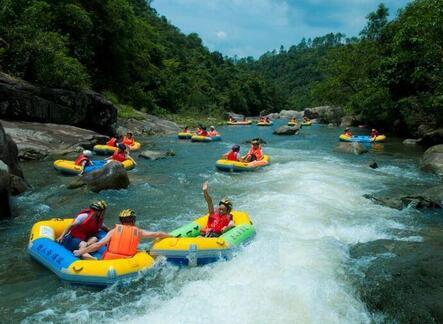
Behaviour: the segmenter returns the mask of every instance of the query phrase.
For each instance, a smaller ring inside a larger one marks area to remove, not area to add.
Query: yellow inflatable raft
[[[296,122],[288,122],[288,124],[286,125],[291,126],[296,126],[299,124]]]
[[[218,160],[216,163],[216,167],[218,170],[230,172],[253,171],[261,167],[266,166],[270,164],[270,159],[268,155],[264,155],[262,160],[249,162],[249,163],[244,162],[234,161],[223,159]]]
[[[251,125],[252,123],[252,121],[250,120],[246,120],[248,121],[242,121],[232,122],[228,121],[227,124],[230,125]]]
[[[311,126],[312,125],[312,121],[305,121],[307,122],[302,122],[301,125],[304,126]]]
[[[73,219],[52,219],[35,223],[32,228],[29,242],[27,250],[31,257],[45,266],[63,280],[76,284],[80,284],[98,286],[105,286],[110,285],[119,280],[135,276],[141,271],[146,271],[154,266],[155,261],[149,254],[144,251],[140,251],[131,258],[110,260],[99,260],[106,249],[104,247],[93,254],[98,260],[81,260],[63,246],[55,241],[61,234],[66,227],[70,225]],[[102,237],[106,234],[102,231],[98,236]]]
[[[74,161],[64,160],[56,160],[54,163],[54,168],[58,171],[64,174],[72,175],[76,175],[80,174],[82,169],[80,166],[76,165]],[[107,160],[93,160],[93,166],[87,166],[84,173],[88,173],[101,168],[109,161]],[[130,170],[134,168],[134,162],[128,159],[121,163],[126,170]]]
[[[94,152],[101,155],[110,155],[114,153],[117,148],[112,146],[104,145],[95,145],[93,148]],[[138,142],[134,142],[134,145],[130,146],[126,146],[128,147],[130,151],[136,151],[140,150],[141,146],[142,145]]]
[[[191,139],[191,137],[195,134],[188,132],[179,132],[178,134],[178,138],[181,139]]]
[[[273,122],[271,121],[269,122],[257,122],[257,126],[269,126],[273,125]]]
[[[170,233],[174,237],[163,239],[154,243],[150,251],[150,255],[161,255],[166,257],[168,261],[183,265],[202,265],[222,259],[228,259],[232,257],[233,252],[241,246],[249,242],[255,235],[255,231],[251,221],[247,213],[239,211],[231,212],[235,226],[227,231],[219,237],[200,237],[200,230],[207,225],[208,215],[203,216],[186,225],[179,228]]]
[[[363,135],[359,135],[349,136],[342,134],[339,137],[339,141],[352,142],[371,143],[376,142],[383,142],[386,140],[386,136],[384,135],[380,135],[374,138],[369,137],[371,136]]]

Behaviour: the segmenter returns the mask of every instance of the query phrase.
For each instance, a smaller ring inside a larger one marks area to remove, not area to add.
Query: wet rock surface
[[[442,277],[443,269],[443,241],[441,237],[436,239],[414,242],[383,240],[378,240],[367,243],[361,243],[354,246],[350,249],[350,257],[355,260],[371,260],[368,266],[363,269],[357,281],[358,290],[361,298],[371,312],[381,312],[385,317],[383,322],[390,323],[443,323],[443,281]],[[374,259],[374,255],[379,256]]]
[[[139,154],[139,157],[146,159],[153,160],[163,159],[168,157],[172,157],[176,155],[174,151],[170,150],[171,151],[157,151],[149,150],[145,150]]]
[[[298,133],[300,128],[300,126],[290,126],[284,125],[273,131],[273,134],[282,136],[283,135],[294,135]]]
[[[128,175],[125,169],[121,163],[115,161],[111,161],[102,168],[75,178],[68,186],[69,189],[74,189],[86,186],[90,190],[94,192],[99,192],[103,190],[112,189],[126,189],[130,183]]]
[[[334,148],[334,152],[351,154],[360,155],[368,152],[368,151],[361,143],[353,142],[339,142],[341,143],[337,143],[336,147]]]
[[[420,165],[422,169],[423,170],[432,172],[440,176],[441,177],[443,177],[443,144],[439,144],[441,145],[436,145],[431,147],[424,152]]]
[[[138,117],[137,118],[121,119],[119,118],[117,123],[118,127],[116,132],[120,134],[124,134],[128,131],[131,131],[134,135],[138,135],[171,134],[176,133],[180,131],[180,127],[175,123],[158,117],[141,112],[135,111]]]
[[[18,150],[18,157],[22,160],[41,160],[45,158],[49,155],[63,155],[80,151],[83,149],[92,149],[95,144],[104,144],[108,137],[97,133],[93,131],[80,128],[74,126],[42,123],[20,122],[0,121],[4,126],[5,130],[14,140],[17,144]]]

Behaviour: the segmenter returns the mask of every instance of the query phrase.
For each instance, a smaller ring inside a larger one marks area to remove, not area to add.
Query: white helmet
[[[214,126],[210,126],[210,129],[215,129],[215,127]]]
[[[84,150],[83,153],[83,155],[88,157],[92,157],[93,153],[89,150]]]

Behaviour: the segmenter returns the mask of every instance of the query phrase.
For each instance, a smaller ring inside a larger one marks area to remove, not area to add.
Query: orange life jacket
[[[76,164],[74,165],[81,166],[84,161],[86,161],[88,162],[84,165],[87,166],[91,164],[90,161],[90,159],[86,156],[82,154],[80,154],[76,159],[74,163]]]
[[[137,252],[137,249],[140,237],[140,230],[136,226],[117,224],[115,227],[109,243],[103,257],[104,260],[127,258],[134,256]]]
[[[124,162],[126,160],[126,156],[125,152],[121,152],[118,150],[117,150],[113,153],[112,158],[112,159],[120,162]]]
[[[262,149],[261,151],[261,146],[260,146],[256,149],[255,150],[253,146],[252,146],[248,152],[247,156],[248,155],[249,156],[253,154],[254,154],[257,160],[261,160],[263,156]]]
[[[133,146],[135,141],[134,138],[132,138],[130,139],[125,136],[123,142],[123,144],[130,146]]]
[[[211,137],[217,136],[217,132],[215,131],[211,131],[207,134]]]

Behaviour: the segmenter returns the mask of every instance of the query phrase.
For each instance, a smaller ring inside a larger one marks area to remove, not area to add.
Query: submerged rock
[[[339,142],[334,149],[334,152],[344,153],[348,153],[358,155],[365,153],[369,152],[368,151],[361,143],[353,142]]]
[[[370,168],[374,169],[378,168],[378,165],[376,161],[370,161],[368,165]]]
[[[139,154],[139,157],[141,157],[146,159],[153,160],[163,159],[169,157],[175,156],[176,155],[174,151],[170,150],[171,151],[159,151],[145,150]]]
[[[290,126],[284,125],[275,130],[274,130],[273,134],[278,135],[293,135],[297,134],[300,128],[300,126]]]
[[[421,162],[421,169],[426,171],[430,171],[435,173],[441,177],[443,177],[443,144],[439,144],[441,145],[436,145],[431,147],[424,152]]]
[[[420,139],[405,139],[402,143],[405,145],[415,145],[420,142]]]
[[[111,161],[102,168],[78,177],[71,182],[68,187],[70,189],[75,189],[80,187],[87,186],[89,190],[95,192],[99,192],[103,190],[110,189],[126,189],[130,183],[128,175],[125,169],[121,163],[115,161]]]

